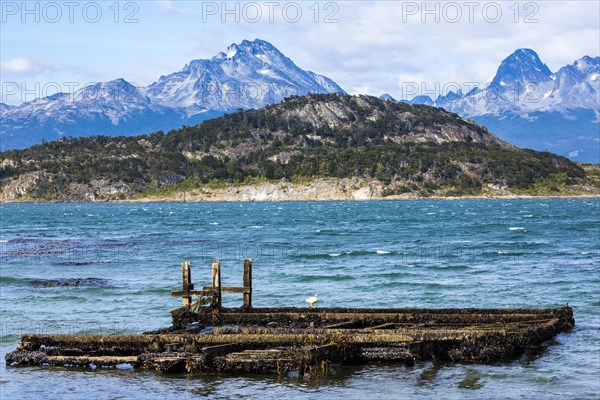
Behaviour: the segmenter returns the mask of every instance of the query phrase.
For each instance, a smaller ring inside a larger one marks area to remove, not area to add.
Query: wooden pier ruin
[[[126,364],[136,368],[155,369],[163,373],[184,372],[192,373],[215,372],[273,372],[281,374],[293,373],[313,375],[327,372],[331,363],[399,362],[410,365],[419,360],[432,360],[474,363],[487,363],[514,359],[532,347],[574,327],[573,310],[569,307],[546,309],[411,309],[405,308],[383,309],[325,308],[252,308],[252,260],[245,259],[243,287],[221,286],[220,260],[214,260],[212,266],[212,284],[196,290],[191,280],[191,263],[182,262],[182,289],[171,294],[182,298],[182,307],[172,311],[173,326],[153,332],[131,335],[44,335],[24,334],[16,350],[5,356],[8,365],[112,366]],[[238,308],[222,308],[222,293],[243,293],[243,305]]]

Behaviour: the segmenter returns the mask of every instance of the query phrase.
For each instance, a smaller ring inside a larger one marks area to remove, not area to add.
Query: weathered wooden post
[[[214,259],[212,265],[212,286],[214,291],[213,298],[213,311],[220,313],[221,307],[221,284],[220,263],[220,259]]]
[[[252,259],[244,259],[244,263],[243,284],[244,288],[243,299],[243,307],[247,309],[252,308]]]
[[[191,294],[185,294],[190,292],[194,288],[191,282],[191,273],[190,262],[184,261],[181,263],[182,271],[182,291],[184,294],[182,297],[182,305],[185,307],[189,307],[192,302],[192,298]]]

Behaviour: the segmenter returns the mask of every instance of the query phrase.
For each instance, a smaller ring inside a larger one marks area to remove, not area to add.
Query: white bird
[[[310,308],[314,308],[314,304],[318,301],[317,296],[317,294],[316,294],[312,297],[310,297],[305,300],[306,302],[310,304]]]

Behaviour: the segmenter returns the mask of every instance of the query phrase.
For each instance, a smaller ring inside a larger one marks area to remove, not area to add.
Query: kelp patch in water
[[[69,278],[65,279],[35,280],[31,282],[31,286],[35,288],[67,287],[95,287],[110,286],[114,283],[111,281],[106,279],[96,278]]]

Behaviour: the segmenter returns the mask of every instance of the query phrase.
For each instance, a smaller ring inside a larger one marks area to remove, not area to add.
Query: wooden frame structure
[[[190,309],[199,309],[204,305],[210,304],[214,313],[220,313],[222,308],[222,293],[239,293],[243,294],[243,303],[242,308],[248,310],[252,307],[252,259],[244,259],[243,286],[239,287],[229,286],[222,286],[221,281],[221,264],[219,259],[214,259],[212,263],[212,282],[211,286],[205,286],[200,290],[194,290],[194,285],[191,280],[191,264],[187,261],[181,262],[182,274],[182,290],[172,292],[171,295],[177,297],[182,297],[182,307]],[[198,296],[197,302],[192,302],[192,296]]]

